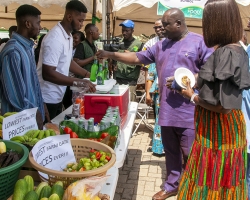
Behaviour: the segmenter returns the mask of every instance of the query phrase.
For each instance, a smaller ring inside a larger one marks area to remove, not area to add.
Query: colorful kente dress
[[[158,154],[162,154],[164,153],[164,149],[162,144],[161,133],[161,128],[158,124],[159,110],[160,105],[159,104],[159,99],[158,82],[158,78],[157,74],[156,67],[155,63],[151,64],[150,63],[148,70],[148,74],[147,81],[152,81],[153,83],[151,87],[149,92],[152,93],[155,107],[155,117],[156,115],[154,130],[152,146],[152,152]]]
[[[200,106],[196,106],[195,113],[195,123],[196,137],[191,150],[188,161],[179,186],[178,200],[244,200],[248,199],[247,194],[246,171],[247,164],[246,133],[244,116],[241,110],[242,92],[243,89],[249,88],[250,84],[250,76],[248,70],[248,58],[242,47],[234,45],[226,45],[228,46],[218,48],[209,58],[206,63],[201,69],[198,77],[197,84],[200,89],[199,94],[200,98],[213,105],[221,104],[223,108],[232,110],[227,114],[217,113],[206,109]]]

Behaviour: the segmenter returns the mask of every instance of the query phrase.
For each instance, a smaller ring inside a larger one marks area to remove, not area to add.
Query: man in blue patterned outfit
[[[39,34],[42,27],[40,25],[41,20],[40,19],[41,12],[33,6],[29,5],[21,5],[16,11],[17,31],[13,34],[11,39],[7,42],[0,55],[0,99],[2,103],[1,110],[2,115],[7,112],[18,112],[27,109],[31,108],[38,107],[37,113],[37,117],[38,127],[41,128],[45,117],[44,106],[39,83],[36,70],[36,64],[34,56],[34,48],[33,50],[34,42],[30,38],[35,40]]]

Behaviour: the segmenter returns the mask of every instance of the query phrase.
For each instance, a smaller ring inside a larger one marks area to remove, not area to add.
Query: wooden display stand
[[[30,163],[29,159],[27,159],[26,163],[22,166],[19,174],[19,179],[21,179],[23,178],[27,175],[29,175],[33,177],[34,182],[39,182],[41,181],[37,170],[32,167]]]

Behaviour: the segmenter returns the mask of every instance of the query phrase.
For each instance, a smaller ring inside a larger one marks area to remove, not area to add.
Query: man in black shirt
[[[136,97],[135,92],[136,92],[137,82],[140,72],[141,66],[139,65],[129,65],[119,62],[117,62],[117,71],[114,71],[114,73],[116,80],[118,84],[125,84],[129,85],[130,91],[130,100],[132,101],[136,101]],[[122,31],[123,39],[125,50],[120,50],[117,52],[125,52],[123,53],[130,52],[134,52],[141,51],[143,45],[142,42],[137,39],[136,40],[133,36],[134,28],[134,22],[130,20],[126,20],[118,26],[122,26]]]
[[[76,49],[74,56],[74,61],[76,61],[78,65],[79,65],[85,69],[90,72],[91,71],[91,67],[93,63],[94,57],[97,50],[93,42],[99,38],[99,29],[93,24],[87,24],[85,27],[85,29],[86,39],[77,46]]]

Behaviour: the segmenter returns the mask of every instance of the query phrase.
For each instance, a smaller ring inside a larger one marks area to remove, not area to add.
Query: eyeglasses
[[[161,26],[155,26],[152,28],[157,29],[159,28],[160,29],[163,27]]]

